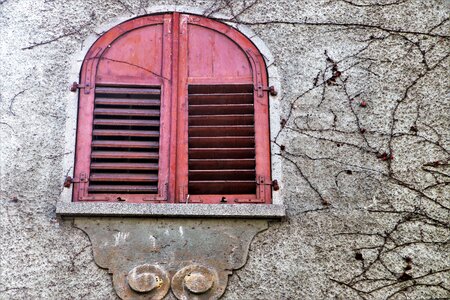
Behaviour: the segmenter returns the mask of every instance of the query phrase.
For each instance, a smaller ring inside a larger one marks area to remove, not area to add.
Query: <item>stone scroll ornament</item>
[[[113,275],[113,284],[117,294],[122,299],[156,300],[161,299],[189,299],[204,300],[219,299],[225,291],[228,281],[228,276],[236,269],[243,267],[246,261],[250,244],[254,236],[268,227],[268,222],[264,220],[250,219],[162,219],[126,218],[99,218],[77,217],[75,221],[75,226],[86,232],[92,243],[95,262],[102,268],[108,269]]]

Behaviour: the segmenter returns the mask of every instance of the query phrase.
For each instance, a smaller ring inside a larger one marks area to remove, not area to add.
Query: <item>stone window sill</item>
[[[286,213],[284,205],[266,204],[225,204],[221,205],[213,204],[148,204],[91,202],[87,203],[81,202],[75,202],[65,203],[61,202],[57,204],[56,213],[61,216],[98,216],[145,217],[205,217],[252,218],[279,219],[285,217]]]

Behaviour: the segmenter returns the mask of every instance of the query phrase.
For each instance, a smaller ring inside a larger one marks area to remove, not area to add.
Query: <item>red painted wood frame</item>
[[[263,58],[254,44],[238,31],[227,25],[201,16],[173,13],[141,17],[119,24],[100,37],[88,51],[81,70],[77,135],[73,201],[114,201],[123,200],[127,202],[212,203],[256,203],[271,203],[269,116],[268,94],[262,89],[268,85],[267,74]],[[96,87],[109,86],[115,87],[124,85],[134,87],[161,87],[158,177],[157,193],[89,193],[88,189],[89,185],[93,131],[94,108]],[[255,193],[248,194],[189,194],[189,86],[206,86],[210,88],[223,85],[230,86],[253,86],[254,132],[254,153],[256,164],[254,172]]]

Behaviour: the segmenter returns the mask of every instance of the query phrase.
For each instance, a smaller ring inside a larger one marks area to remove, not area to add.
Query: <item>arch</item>
[[[85,57],[79,79],[84,82],[92,79],[89,73],[97,67],[97,81],[108,82],[107,72],[112,70],[105,65],[112,64],[122,64],[121,68],[116,69],[128,74],[136,74],[135,78],[129,79],[135,82],[143,78],[147,81],[161,82],[157,78],[162,76],[161,71],[157,69],[161,64],[147,66],[141,62],[152,57],[153,62],[159,62],[163,51],[168,51],[167,44],[165,49],[156,47],[150,48],[146,42],[161,42],[161,46],[172,41],[162,36],[172,34],[173,16],[176,15],[181,21],[180,26],[184,28],[188,36],[189,46],[188,62],[190,66],[189,75],[194,78],[206,72],[202,67],[202,63],[209,58],[209,67],[215,68],[209,72],[215,72],[216,77],[233,77],[230,81],[235,82],[239,81],[246,82],[252,76],[261,86],[267,83],[266,65],[264,57],[272,58],[269,52],[266,56],[261,55],[259,50],[247,36],[227,24],[197,15],[173,13],[149,15],[132,19],[121,23],[110,29],[94,42]],[[117,48],[125,49],[119,45],[126,35],[130,39],[132,35],[142,39],[133,43],[134,49],[140,49],[139,53],[128,53],[121,51],[113,51]],[[240,66],[243,56],[247,57],[249,65]],[[210,76],[207,80],[214,82],[214,76]],[[250,74],[250,68],[254,73]]]

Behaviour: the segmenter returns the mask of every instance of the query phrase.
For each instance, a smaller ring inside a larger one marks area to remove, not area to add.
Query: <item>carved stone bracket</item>
[[[228,281],[228,277],[233,270],[241,268],[245,264],[250,244],[254,236],[259,232],[268,228],[267,220],[247,219],[177,219],[163,218],[159,219],[129,218],[109,218],[75,217],[75,226],[86,232],[90,239],[92,244],[95,262],[102,268],[108,269],[113,275],[113,285],[119,297],[123,299],[174,299],[173,296],[179,299],[219,299],[225,291]]]

